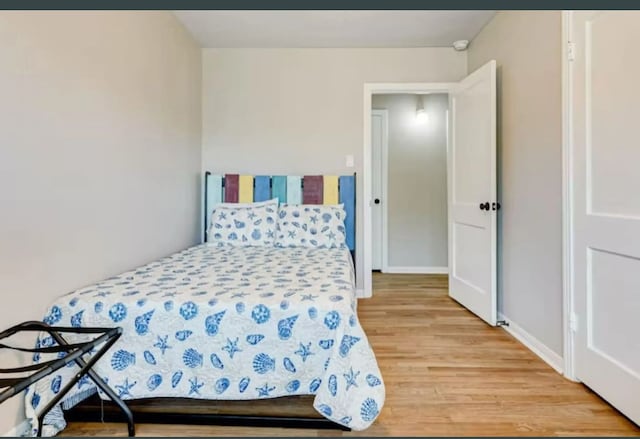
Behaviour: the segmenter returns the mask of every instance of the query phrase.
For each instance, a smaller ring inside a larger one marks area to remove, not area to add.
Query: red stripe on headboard
[[[303,204],[323,204],[323,175],[317,176],[304,176],[303,183]]]
[[[225,202],[236,203],[238,202],[239,184],[239,174],[225,174]]]

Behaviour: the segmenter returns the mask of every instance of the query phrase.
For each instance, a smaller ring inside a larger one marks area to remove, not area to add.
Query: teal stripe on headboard
[[[352,251],[355,251],[355,176],[339,176],[339,193],[340,203],[344,203],[344,208],[346,213],[345,226],[347,247]]]
[[[208,184],[207,193],[207,212],[205,229],[208,234],[209,225],[211,224],[211,214],[216,205],[222,202],[223,198],[222,175],[209,175],[207,180]]]
[[[302,178],[299,176],[287,176],[287,204],[302,204]]]
[[[271,180],[272,184],[272,198],[278,198],[280,203],[287,203],[287,176],[273,176]]]

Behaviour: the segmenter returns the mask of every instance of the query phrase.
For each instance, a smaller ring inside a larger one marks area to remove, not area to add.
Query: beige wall
[[[201,51],[173,16],[168,12],[1,12],[0,17],[0,285],[0,324],[1,328],[26,319],[41,319],[48,304],[57,296],[192,245],[199,240],[200,198]],[[20,395],[0,406],[0,435],[23,419],[22,399]]]
[[[498,136],[500,156],[499,166],[502,208],[500,220],[502,249],[499,259],[501,270],[499,289],[501,298],[500,309],[507,318],[521,327],[558,354],[562,355],[563,338],[562,327],[562,240],[561,171],[562,149],[561,116],[561,11],[510,11],[499,12],[470,45],[468,56],[470,73],[492,58],[498,63],[499,116]]]
[[[388,190],[387,195],[388,221],[388,262],[390,267],[448,267],[447,237],[447,126],[448,94],[432,94],[422,96],[424,108],[430,119],[424,124],[416,123],[417,94],[382,94],[373,96],[372,108],[388,110]]]
[[[273,174],[344,174],[358,172],[357,253],[362,256],[362,207],[363,84],[367,82],[440,82],[457,81],[466,75],[466,55],[447,48],[424,48],[420,49],[208,49],[203,51],[203,168],[215,172]],[[346,154],[355,155],[355,168],[344,167]],[[362,257],[357,259],[359,284],[362,288]]]

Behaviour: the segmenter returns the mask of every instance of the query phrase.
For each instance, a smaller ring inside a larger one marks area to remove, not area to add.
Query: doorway
[[[388,93],[373,95],[371,117],[372,155],[372,179],[373,201],[371,208],[373,236],[373,270],[386,273],[423,274],[444,274],[448,273],[447,234],[447,125],[449,99],[447,93]]]
[[[373,242],[376,238],[373,234],[373,219],[372,208],[375,204],[373,193],[372,113],[374,96],[378,94],[433,94],[444,93],[449,95],[447,126],[447,248],[449,275],[449,296],[491,325],[497,325],[497,217],[500,204],[497,198],[496,119],[496,61],[490,61],[460,81],[453,83],[389,83],[364,85],[364,99],[363,200],[363,248],[362,263],[364,274],[363,297],[372,297]],[[410,188],[409,193],[415,197],[422,196],[418,188]]]

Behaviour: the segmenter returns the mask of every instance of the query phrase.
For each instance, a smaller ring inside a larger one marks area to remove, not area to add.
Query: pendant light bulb
[[[416,111],[416,122],[422,124],[428,122],[428,115],[425,109],[424,108],[423,102],[422,95],[418,95]]]

